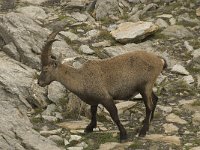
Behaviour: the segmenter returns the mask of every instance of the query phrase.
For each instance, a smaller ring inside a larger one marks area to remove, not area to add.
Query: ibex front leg
[[[99,105],[93,105],[95,106],[91,106],[91,121],[89,125],[85,128],[84,132],[87,133],[92,132],[94,127],[95,129],[97,125],[96,115],[97,111],[97,106]]]
[[[127,138],[127,134],[125,129],[121,123],[118,116],[118,112],[116,107],[113,101],[111,100],[110,99],[109,103],[103,104],[103,105],[107,110],[109,112],[112,119],[118,127],[118,128],[120,132],[120,142],[122,142],[126,140]]]

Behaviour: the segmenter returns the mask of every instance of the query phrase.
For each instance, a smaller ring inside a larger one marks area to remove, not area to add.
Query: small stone
[[[169,114],[167,117],[166,115],[166,119],[169,123],[170,122],[181,124],[187,124],[187,122],[186,121],[182,119],[178,116],[173,113]]]
[[[62,31],[59,33],[70,39],[71,41],[75,41],[79,39],[79,37],[75,34],[69,31]]]
[[[184,76],[183,79],[188,85],[192,85],[190,84],[194,83],[194,77],[193,79],[192,75],[187,75],[189,76]]]
[[[166,113],[168,113],[172,112],[172,107],[168,106],[165,106],[157,105],[157,107]]]
[[[200,150],[200,146],[196,147],[194,147],[189,150]]]
[[[184,45],[189,52],[193,51],[193,47],[190,45],[188,41],[184,41]]]
[[[189,72],[181,65],[177,64],[173,66],[171,71],[177,73],[184,75],[189,75]]]
[[[93,50],[87,45],[81,45],[79,49],[80,49],[80,51],[84,53],[85,54],[86,54],[90,55],[95,53],[94,50]]]
[[[62,129],[56,129],[56,130],[42,131],[40,131],[40,134],[44,136],[53,135],[57,135],[61,133]]]
[[[52,122],[56,122],[57,120],[57,118],[53,116],[42,115],[42,118],[47,121]]]
[[[84,142],[82,142],[78,144],[75,146],[80,147],[87,148],[88,146],[89,145]]]
[[[63,142],[63,138],[59,137],[61,136],[56,135],[52,135],[47,138],[55,142],[59,142],[59,143]]]
[[[120,150],[127,149],[129,146],[130,144],[131,146],[132,142],[121,143],[113,142],[109,142],[107,143],[101,144],[98,150],[116,150],[114,149]]]
[[[156,20],[155,24],[159,26],[161,28],[165,28],[169,26],[167,22],[164,20],[160,18]]]
[[[83,121],[85,120],[81,121],[72,121],[64,122],[57,124],[59,126],[63,128],[70,129],[70,130],[85,129],[85,128],[89,123],[89,121]]]
[[[83,147],[68,147],[67,150],[83,150]]]
[[[85,22],[87,19],[88,18],[87,15],[79,13],[80,12],[75,12],[71,14],[73,18],[80,22]]]
[[[76,135],[71,135],[71,138],[70,136],[69,142],[74,141],[78,141],[83,137]]]
[[[65,146],[70,144],[68,140],[64,139],[64,144]]]
[[[173,17],[171,14],[163,14],[156,17],[161,18],[165,18],[169,19]]]
[[[200,15],[200,7],[196,9],[196,14],[199,18]]]
[[[166,133],[170,133],[177,132],[179,128],[173,124],[171,123],[169,124],[165,124],[163,125],[165,132]]]
[[[106,47],[111,46],[111,42],[106,40],[104,40],[104,41],[96,43],[93,43],[92,46],[95,47]]]
[[[191,116],[193,117],[192,120],[193,124],[197,126],[199,126],[200,124],[200,112],[196,112]]]
[[[200,48],[198,49],[197,49],[192,52],[193,60],[194,61],[200,64]]]
[[[51,104],[47,106],[46,110],[42,112],[42,116],[43,115],[49,116],[53,114],[52,113],[56,110],[56,105],[55,104]]]
[[[171,18],[169,19],[170,25],[175,25],[176,23],[176,19],[175,18]]]
[[[168,136],[157,134],[153,134],[149,135],[146,135],[145,139],[150,139],[148,140],[156,141],[165,142],[171,144],[180,145],[181,144],[180,137],[174,136]]]

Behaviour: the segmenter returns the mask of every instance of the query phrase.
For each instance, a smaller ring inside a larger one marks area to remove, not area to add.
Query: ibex
[[[118,116],[118,112],[113,100],[127,100],[131,97],[139,93],[141,94],[146,108],[146,116],[143,122],[143,126],[139,132],[139,136],[145,136],[149,128],[150,121],[153,119],[154,113],[158,98],[154,93],[152,89],[156,80],[158,76],[167,65],[164,59],[152,53],[148,53],[144,51],[136,51],[127,53],[114,57],[101,60],[89,60],[80,67],[79,68],[75,68],[68,64],[56,59],[52,59],[51,54],[52,45],[54,41],[56,41],[55,37],[59,32],[52,32],[48,38],[45,44],[42,49],[41,56],[42,70],[40,75],[38,79],[38,84],[43,87],[49,85],[53,81],[57,81],[64,85],[67,89],[75,94],[82,100],[91,106],[91,121],[89,125],[84,129],[86,133],[93,131],[97,124],[96,116],[98,104],[102,104],[109,112],[111,117],[118,127],[120,134],[120,141],[123,141],[127,139],[127,134],[125,129],[121,123]]]

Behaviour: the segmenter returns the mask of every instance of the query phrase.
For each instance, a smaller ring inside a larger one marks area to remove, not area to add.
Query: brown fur
[[[83,66],[79,68],[74,68],[70,66],[65,63],[63,64],[54,60],[49,60],[48,65],[42,67],[43,69],[38,81],[41,86],[45,86],[49,84],[53,81],[57,81],[61,83],[69,90],[81,98],[85,102],[91,106],[92,119],[91,122],[87,127],[85,131],[90,133],[96,125],[96,109],[99,103],[101,104],[109,111],[112,118],[117,125],[120,131],[120,140],[123,140],[127,138],[126,132],[123,126],[120,122],[117,114],[117,110],[115,106],[113,101],[116,100],[122,99],[126,100],[135,95],[139,93],[142,95],[146,108],[146,115],[143,126],[140,132],[140,136],[145,136],[147,130],[148,130],[150,121],[153,117],[153,115],[157,102],[157,98],[153,92],[152,89],[156,80],[156,79],[166,65],[159,56],[152,53],[148,53],[144,51],[137,51],[102,60],[90,60],[83,64]],[[48,47],[51,51],[51,42]]]

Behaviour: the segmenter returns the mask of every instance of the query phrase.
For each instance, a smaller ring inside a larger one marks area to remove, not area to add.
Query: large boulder
[[[11,13],[0,15],[0,38],[2,38],[5,44],[2,48],[4,52],[13,58],[33,68],[38,69],[40,68],[40,57],[41,49],[47,37],[47,36],[52,32],[47,29],[40,26],[34,21],[26,15],[19,13],[15,13],[11,12]],[[61,40],[62,41],[58,41],[53,44],[53,50],[54,55],[59,56],[60,53],[62,53],[64,57],[72,57],[77,55],[66,43],[65,41],[60,38],[59,36],[55,38],[57,38]]]
[[[27,115],[29,109],[31,111],[31,104],[26,100],[30,97],[33,97],[30,92],[34,83],[35,70],[31,69],[24,65],[7,57],[4,53],[0,52],[0,110],[0,123],[1,121],[0,130],[1,135],[0,138],[0,149],[14,149],[23,150],[28,149],[47,150],[59,150],[55,143],[49,140],[44,137],[40,136],[40,134],[31,128],[33,127]],[[42,95],[39,90],[38,93],[34,93],[37,95]],[[41,99],[44,96],[40,96]],[[45,99],[44,104],[45,106]]]
[[[131,22],[126,22],[119,24],[118,28],[115,30],[111,31],[112,36],[118,41],[122,43],[125,43],[132,42],[144,39],[144,38],[153,33],[159,29],[159,27],[151,22],[146,22],[140,21],[135,23]]]

